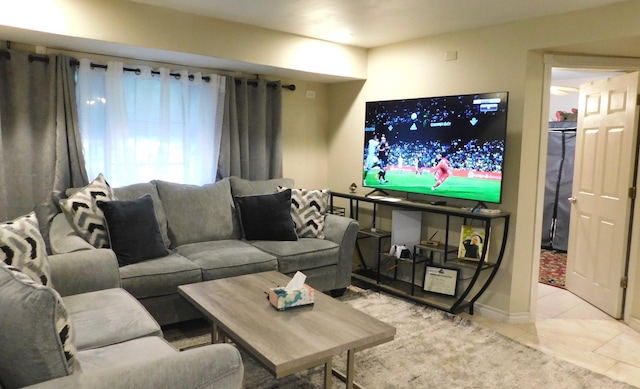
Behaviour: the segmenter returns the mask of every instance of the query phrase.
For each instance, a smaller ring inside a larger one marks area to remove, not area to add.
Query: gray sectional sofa
[[[118,267],[121,286],[139,300],[142,304],[161,325],[174,323],[201,317],[199,312],[178,295],[177,289],[179,285],[251,273],[274,270],[290,275],[301,270],[307,277],[307,283],[317,290],[339,294],[351,283],[352,257],[359,224],[353,219],[327,213],[324,218],[324,238],[300,238],[292,241],[243,239],[242,226],[236,210],[235,196],[251,196],[278,193],[278,186],[293,188],[293,181],[289,179],[254,181],[231,177],[212,184],[200,186],[171,183],[159,180],[112,189],[118,200],[133,200],[145,195],[150,195],[164,245],[168,250],[165,255]],[[81,251],[86,258],[99,251],[78,235],[64,214],[60,213],[54,217],[49,233],[50,249],[55,255]],[[67,196],[75,191],[69,190]]]
[[[240,352],[231,344],[215,344],[179,352],[163,339],[161,327],[133,296],[122,289],[116,257],[112,250],[98,249],[87,255],[87,251],[48,256],[51,283],[46,286],[40,285],[20,271],[0,262],[0,307],[2,327],[0,334],[0,388],[9,389],[23,387],[43,389],[76,388],[98,389],[129,388],[241,388],[244,370]]]

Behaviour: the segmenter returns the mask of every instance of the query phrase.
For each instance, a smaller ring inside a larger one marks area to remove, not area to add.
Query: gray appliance
[[[574,165],[577,122],[549,122],[549,131],[547,155],[547,163],[543,215],[542,240],[541,244],[542,248],[567,252],[568,245],[570,212],[571,206],[567,198],[571,197]]]

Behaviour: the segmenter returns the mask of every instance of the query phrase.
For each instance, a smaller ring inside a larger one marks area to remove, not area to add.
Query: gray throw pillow
[[[278,178],[266,180],[249,180],[233,176],[229,178],[231,185],[231,189],[233,196],[245,196],[267,194],[272,194],[277,192],[279,186],[286,187],[292,187],[294,183],[293,179],[287,178]]]
[[[108,229],[111,249],[115,252],[120,267],[150,259],[166,256],[170,253],[165,247],[154,211],[153,199],[147,194],[135,200],[103,201],[98,201],[97,205],[104,213]]]
[[[295,226],[291,217],[291,190],[285,190],[278,193],[252,196],[239,196],[235,197],[236,207],[241,223],[244,238],[248,240],[296,241],[298,237],[295,230]]]
[[[167,217],[168,233],[172,243],[172,248],[191,243],[231,239],[239,239],[241,235],[240,225],[235,214],[233,199],[231,195],[229,179],[223,179],[215,183],[202,186],[174,183],[158,180],[156,184]]]
[[[152,181],[147,183],[138,183],[116,188],[113,189],[114,194],[118,200],[134,200],[146,194],[150,195],[153,201],[154,210],[160,229],[164,243],[166,247],[171,247],[171,242],[168,236],[167,225],[167,219],[165,211],[156,186],[156,181]]]

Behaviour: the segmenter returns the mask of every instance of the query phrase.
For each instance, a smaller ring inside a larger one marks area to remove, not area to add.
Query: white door
[[[582,85],[580,91],[574,172],[571,203],[572,203],[568,249],[566,283],[567,289],[615,318],[622,318],[624,289],[621,283],[626,271],[632,200],[630,196],[630,189],[634,184],[637,130],[636,100],[638,93],[639,72],[635,72]]]

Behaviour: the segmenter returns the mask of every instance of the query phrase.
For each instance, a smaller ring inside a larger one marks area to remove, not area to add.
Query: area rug
[[[567,254],[564,252],[560,252],[553,250],[549,250],[543,249],[541,252],[540,261],[539,282],[564,289],[565,287],[566,262],[567,258]]]
[[[396,327],[397,335],[393,341],[356,353],[355,368],[355,382],[367,388],[474,388],[552,388],[557,389],[596,388],[600,389],[633,387],[525,346],[463,318],[387,295],[383,293],[358,289],[350,289],[342,301]],[[321,388],[323,377],[323,368],[315,368],[277,380],[243,352],[245,371],[243,387],[272,389]],[[195,325],[192,329],[185,326],[164,329],[165,336],[177,349],[186,349],[210,342],[209,326]],[[346,354],[334,358],[334,366],[344,372]],[[344,384],[334,377],[332,388],[344,388]]]

